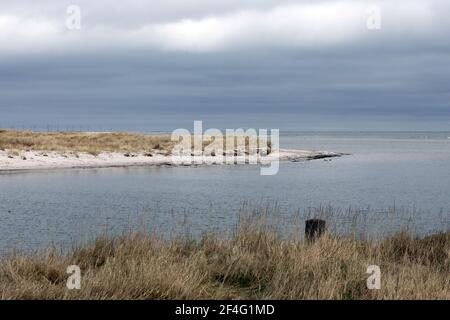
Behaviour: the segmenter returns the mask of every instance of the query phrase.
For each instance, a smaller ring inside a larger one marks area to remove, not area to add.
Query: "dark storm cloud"
[[[101,4],[91,5],[81,0],[80,7],[85,6],[91,25],[85,35],[68,40],[54,26],[59,16],[52,0],[39,4],[20,0],[12,5],[1,4],[0,17],[8,16],[3,25],[10,23],[19,31],[28,27],[18,17],[24,17],[40,10],[47,22],[38,24],[38,41],[26,40],[13,42],[0,56],[0,125],[31,126],[57,123],[66,126],[88,123],[113,127],[128,122],[159,129],[188,124],[195,119],[210,120],[220,126],[269,126],[290,129],[350,129],[381,128],[378,124],[385,123],[390,128],[449,129],[450,112],[450,58],[446,36],[449,29],[444,20],[435,23],[428,15],[442,16],[436,10],[448,7],[441,1],[413,1],[414,7],[410,8],[410,17],[422,17],[418,26],[397,23],[389,18],[379,31],[353,30],[353,25],[344,27],[337,33],[320,30],[323,40],[290,38],[290,27],[276,19],[285,16],[287,11],[276,11],[275,6],[306,4],[313,2],[295,1],[233,2],[202,2],[196,10],[176,1],[151,9],[138,0],[124,10],[122,20],[114,22],[121,11],[113,7],[104,15],[100,15]],[[141,44],[126,40],[129,31],[138,26],[147,26],[143,35],[154,35],[153,24],[166,23],[157,40]],[[196,22],[202,31],[202,17],[212,14],[219,16],[212,24],[213,29],[219,26],[229,30],[223,37],[216,38],[214,32],[197,37]],[[267,29],[280,37],[272,41],[254,39],[262,16],[283,27]],[[180,38],[179,27],[186,26],[177,19],[193,18],[194,32]],[[0,43],[3,47],[14,31],[2,32],[0,22]],[[244,35],[236,34],[229,21],[239,23]],[[99,36],[94,22],[107,26]],[[319,3],[341,3],[351,5],[352,1],[323,1]],[[240,10],[251,10],[257,14],[239,15]],[[306,28],[311,21],[299,26]],[[114,42],[116,33],[120,41]]]

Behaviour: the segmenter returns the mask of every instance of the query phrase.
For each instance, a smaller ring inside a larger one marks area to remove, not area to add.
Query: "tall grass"
[[[120,132],[102,133],[78,132],[41,132],[0,130],[0,149],[5,150],[29,150],[70,152],[85,152],[93,154],[97,154],[103,152],[135,152],[150,151],[154,149],[163,150],[171,150],[173,143],[168,135],[149,135]]]
[[[114,237],[100,236],[92,243],[75,248],[66,254],[54,249],[30,255],[15,254],[0,261],[0,298],[5,299],[245,299],[251,298],[260,299],[450,299],[450,233],[437,234],[419,239],[402,232],[379,241],[358,240],[353,237],[340,237],[326,234],[313,243],[308,243],[299,238],[284,238],[268,224],[250,219],[241,219],[232,237],[222,237],[211,233],[195,240],[188,237],[178,237],[169,241],[144,233],[136,233]],[[82,269],[81,290],[68,290],[66,286],[66,267],[75,264]],[[381,290],[369,290],[366,285],[368,265],[378,265],[381,269]]]
[[[44,132],[22,131],[0,129],[0,150],[9,150],[11,154],[26,150],[69,152],[84,152],[97,155],[103,152],[146,152],[154,150],[164,151],[166,153],[170,153],[176,142],[171,140],[171,135],[151,135],[122,132]],[[231,149],[227,148],[226,138],[223,142],[223,150],[227,152],[234,152],[238,150],[251,152],[250,147],[251,140],[249,136],[241,135],[227,137],[232,140]],[[254,145],[256,148],[255,152],[261,148],[266,148],[270,154],[271,149],[271,141],[267,141],[265,146],[258,138],[255,138]],[[210,144],[213,140],[210,136],[203,136],[202,144],[203,148]],[[192,152],[194,144],[194,135],[191,138]],[[238,144],[238,136],[240,139],[241,145]]]

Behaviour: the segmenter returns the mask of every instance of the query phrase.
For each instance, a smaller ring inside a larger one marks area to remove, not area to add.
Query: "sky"
[[[130,0],[123,2],[80,0],[0,1],[0,126],[28,129],[170,131],[177,128],[192,128],[194,120],[203,120],[204,127],[231,128],[275,128],[300,131],[321,130],[450,130],[450,2],[446,0],[342,0],[172,0],[158,1]]]

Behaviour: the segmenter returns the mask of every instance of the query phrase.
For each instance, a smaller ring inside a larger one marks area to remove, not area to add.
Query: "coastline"
[[[93,155],[85,152],[77,152],[38,151],[34,150],[20,151],[13,154],[8,150],[0,151],[0,172],[9,172],[60,169],[104,168],[111,167],[155,166],[188,166],[209,165],[205,164],[188,163],[187,159],[181,164],[175,163],[171,155],[157,150],[153,152],[129,152],[125,153],[117,152],[102,152],[97,155]],[[326,151],[317,151],[286,149],[280,149],[278,154],[274,153],[264,157],[260,157],[257,155],[247,155],[241,154],[234,157],[237,163],[247,164],[245,160],[251,163],[266,164],[276,160],[296,162],[337,157],[339,157],[346,154]],[[216,157],[206,155],[203,159],[205,163],[217,165],[226,165],[222,162],[217,163]]]

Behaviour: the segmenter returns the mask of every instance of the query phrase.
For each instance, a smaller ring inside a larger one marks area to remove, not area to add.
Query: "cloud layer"
[[[316,48],[349,45],[364,45],[368,42],[385,43],[389,44],[406,39],[422,42],[432,39],[437,42],[443,41],[448,29],[441,9],[450,7],[443,0],[421,1],[417,0],[398,2],[386,1],[307,1],[274,5],[261,8],[251,3],[241,9],[233,8],[228,11],[201,16],[195,14],[174,20],[170,15],[163,21],[163,17],[154,19],[140,15],[140,11],[150,11],[154,8],[141,1],[133,1],[128,15],[137,17],[135,21],[117,23],[116,19],[118,7],[104,6],[104,12],[99,12],[99,2],[94,6],[87,2],[82,2],[79,6],[81,10],[81,29],[69,31],[66,26],[66,21],[69,17],[63,6],[59,5],[60,11],[48,9],[45,14],[33,13],[32,7],[27,12],[10,9],[0,13],[0,44],[3,53],[43,52],[68,50],[130,48],[195,52],[213,52],[237,49],[260,48],[272,49],[283,48]],[[381,30],[375,31],[367,28],[368,20],[378,18],[377,7],[380,14]]]
[[[66,127],[89,124],[124,129],[144,128],[150,130],[192,125],[193,120],[217,119],[212,125],[219,127],[270,127],[294,130],[325,129],[450,129],[450,21],[447,16],[450,11],[450,2],[446,0],[302,0],[172,0],[160,1],[128,0],[126,4],[104,0],[61,1],[57,0],[16,0],[0,3],[0,126],[32,127],[61,124]],[[79,5],[81,12],[81,30],[70,30],[66,27],[67,7],[71,4]],[[381,9],[381,30],[369,30],[366,24],[374,13],[373,8]]]

